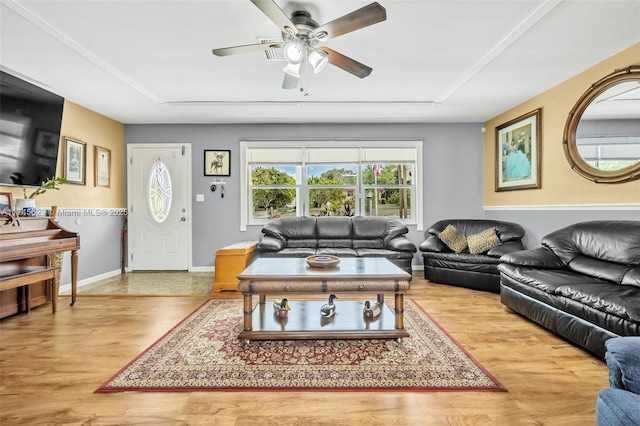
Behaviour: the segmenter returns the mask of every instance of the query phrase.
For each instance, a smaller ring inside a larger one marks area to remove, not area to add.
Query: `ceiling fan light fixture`
[[[321,50],[313,50],[309,55],[308,59],[314,70],[314,73],[318,73],[325,67],[328,62],[328,54]]]
[[[292,76],[293,77],[300,78],[300,64],[293,64],[289,63],[284,69],[283,67],[284,72]]]
[[[301,44],[295,41],[290,41],[284,45],[283,49],[283,53],[286,60],[289,64],[298,64],[302,61],[304,52]]]

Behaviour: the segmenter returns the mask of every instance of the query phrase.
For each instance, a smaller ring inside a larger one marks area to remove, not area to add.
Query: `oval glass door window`
[[[171,177],[166,165],[159,159],[154,162],[150,169],[148,179],[148,206],[151,217],[158,224],[163,223],[167,218],[171,209],[172,201],[172,186]]]

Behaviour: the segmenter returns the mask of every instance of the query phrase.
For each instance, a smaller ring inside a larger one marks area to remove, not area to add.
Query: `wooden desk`
[[[237,277],[244,269],[252,263],[255,257],[257,241],[244,241],[227,246],[216,251],[215,264],[215,280],[213,284],[213,291],[217,291],[232,290],[237,291],[239,281]]]

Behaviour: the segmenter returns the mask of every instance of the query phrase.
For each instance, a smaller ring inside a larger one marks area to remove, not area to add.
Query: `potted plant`
[[[17,215],[23,215],[23,208],[35,208],[35,198],[40,195],[45,193],[48,190],[60,190],[59,185],[66,183],[66,179],[61,177],[56,177],[54,176],[42,182],[41,185],[34,190],[29,194],[27,194],[27,188],[23,189],[24,198],[20,199],[16,199],[16,204],[15,206]]]

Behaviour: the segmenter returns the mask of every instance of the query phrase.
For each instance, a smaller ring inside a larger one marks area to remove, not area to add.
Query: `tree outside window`
[[[296,211],[294,201],[296,197],[296,180],[287,173],[276,168],[272,167],[267,168],[258,166],[252,169],[252,180],[253,188],[252,195],[254,210],[254,217],[266,217],[273,218],[283,216],[296,216]],[[261,188],[266,186],[270,188]]]

